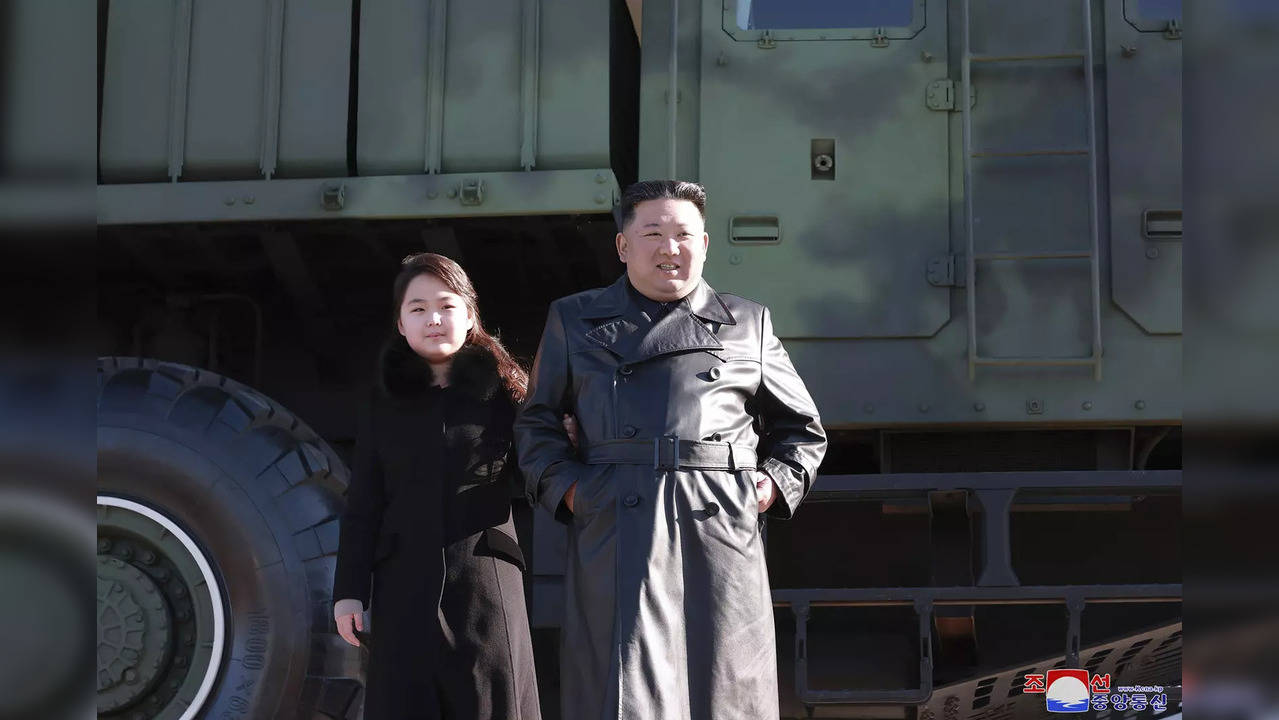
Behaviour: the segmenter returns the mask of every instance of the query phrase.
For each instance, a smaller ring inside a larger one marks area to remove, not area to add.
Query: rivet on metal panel
[[[480,205],[484,200],[484,181],[477,179],[463,180],[459,199],[462,205]]]
[[[1038,399],[1029,399],[1026,403],[1026,412],[1029,414],[1042,414],[1044,410],[1044,404],[1042,400]]]
[[[1134,404],[1134,408],[1138,410],[1143,410],[1146,406],[1145,400],[1137,400]]]
[[[742,260],[742,256],[738,253],[730,254],[729,262],[733,265],[737,265],[741,264]]]
[[[716,64],[722,67],[728,65],[729,60],[727,54],[722,51],[717,55]]]
[[[228,196],[223,199],[224,204],[228,206],[233,206],[237,200],[232,196]]]
[[[458,191],[456,187],[451,187],[447,193],[447,197],[451,199],[457,197]]]
[[[878,27],[874,29],[872,38],[870,43],[871,47],[878,48],[888,47],[889,43],[886,32],[883,27]]]
[[[983,402],[976,402],[973,406],[974,411],[978,412],[982,412],[987,408]]]
[[[1082,409],[1086,411],[1090,411],[1093,407],[1093,402],[1089,401],[1084,401],[1081,405]]]
[[[603,204],[607,202],[607,198],[604,194],[600,193],[594,196],[594,200],[596,204]]]
[[[934,55],[926,50],[921,52],[921,60],[926,63],[931,63],[934,59]]]
[[[322,201],[323,207],[327,210],[341,210],[344,206],[345,196],[344,198],[345,186],[343,183],[331,183],[325,185],[322,190]]]
[[[1148,247],[1145,252],[1145,256],[1149,259],[1157,259],[1159,256],[1159,249],[1156,247]]]
[[[607,180],[607,178],[603,172],[597,172],[594,177],[595,182],[599,184],[604,184]]]
[[[242,197],[242,202],[247,205],[251,205],[255,203],[256,198],[252,195],[246,195]]]
[[[1169,19],[1164,31],[1164,38],[1172,40],[1181,39],[1182,35],[1182,30],[1179,21],[1175,19]]]
[[[1130,58],[1135,56],[1139,49],[1134,45],[1121,45],[1121,56],[1125,58]]]
[[[770,30],[765,30],[757,43],[757,47],[764,49],[774,49],[776,46],[776,42]]]

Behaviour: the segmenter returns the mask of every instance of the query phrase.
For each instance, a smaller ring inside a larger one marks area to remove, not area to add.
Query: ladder
[[[970,381],[975,380],[978,366],[1091,366],[1095,381],[1101,380],[1102,359],[1098,212],[1098,178],[1096,152],[1096,121],[1091,0],[1080,0],[1083,16],[1083,48],[1038,54],[986,55],[973,54],[970,42],[970,0],[962,0],[963,32],[961,107],[963,130],[965,215],[966,231],[966,300],[968,327],[968,368]],[[976,266],[978,262],[1044,260],[1075,260],[1087,258],[1090,262],[1091,302],[1091,354],[1083,357],[984,357],[978,352],[976,324]],[[979,252],[975,246],[973,204],[974,191],[973,162],[974,158],[1018,158],[1062,155],[1087,156],[1089,165],[1089,222],[1090,244],[1088,250],[1017,252]],[[1082,61],[1086,84],[1087,148],[1037,148],[1001,150],[974,149],[972,138],[972,121],[970,103],[972,65],[989,63],[1021,63],[1058,59],[1076,59]]]

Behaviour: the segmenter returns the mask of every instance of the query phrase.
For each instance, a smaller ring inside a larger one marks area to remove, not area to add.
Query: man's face
[[[709,242],[702,217],[695,205],[691,201],[663,198],[639,202],[630,223],[615,237],[619,258],[626,265],[628,277],[633,286],[644,295],[654,300],[665,302],[681,299],[692,291],[700,281]]]

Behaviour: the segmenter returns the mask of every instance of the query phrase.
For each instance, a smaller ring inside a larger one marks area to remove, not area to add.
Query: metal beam
[[[619,188],[610,168],[600,169],[429,175],[408,175],[361,177],[99,185],[97,189],[97,221],[102,225],[223,221],[310,220],[344,218],[427,218],[608,213]],[[482,182],[483,192],[481,201],[464,205],[463,182]],[[341,189],[339,201],[333,192],[327,205],[324,198],[325,188]]]

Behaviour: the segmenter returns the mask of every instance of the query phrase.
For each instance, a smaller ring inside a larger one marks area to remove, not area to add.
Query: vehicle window
[[[737,15],[738,27],[744,30],[815,29],[842,28],[904,27],[912,25],[915,0],[739,0]]]

